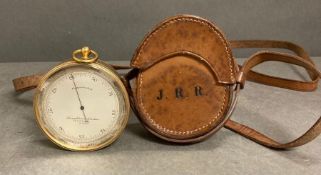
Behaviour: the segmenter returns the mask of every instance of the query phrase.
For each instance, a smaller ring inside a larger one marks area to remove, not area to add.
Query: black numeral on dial
[[[64,130],[60,125],[59,129],[60,131],[64,132]]]
[[[107,131],[105,129],[101,129],[100,132],[103,133]]]
[[[67,77],[71,80],[75,79],[73,78],[75,77],[71,74]]]
[[[48,108],[48,113],[53,114],[53,111],[51,107]]]

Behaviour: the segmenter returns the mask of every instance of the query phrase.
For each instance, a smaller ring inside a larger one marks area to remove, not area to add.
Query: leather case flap
[[[152,32],[147,35],[140,46],[137,50],[130,65],[136,68],[143,69],[159,61],[166,55],[174,53],[184,52],[186,51],[198,55],[206,60],[217,75],[218,82],[226,84],[235,84],[235,66],[229,44],[220,30],[212,23],[199,17],[188,15],[178,16],[166,20],[155,28]]]

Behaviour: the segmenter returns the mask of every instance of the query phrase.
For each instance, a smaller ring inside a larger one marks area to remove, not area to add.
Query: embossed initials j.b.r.
[[[183,89],[179,87],[178,87],[176,88],[175,89],[175,95],[176,99],[183,99],[185,97],[184,94]],[[202,87],[200,86],[195,86],[194,88],[194,92],[195,96],[201,96],[203,95],[202,91]],[[163,89],[160,89],[159,91],[159,95],[155,98],[158,100],[162,100],[164,96],[164,92]]]

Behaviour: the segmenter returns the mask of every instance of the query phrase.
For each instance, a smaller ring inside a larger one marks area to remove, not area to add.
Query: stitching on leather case
[[[142,51],[147,43],[151,37],[157,33],[162,29],[163,29],[176,22],[183,21],[189,21],[199,23],[207,26],[208,27],[218,35],[220,39],[223,43],[225,48],[225,52],[227,53],[229,62],[230,74],[231,79],[234,80],[233,73],[232,62],[231,55],[228,49],[228,47],[226,41],[223,37],[220,31],[216,31],[218,30],[207,22],[199,19],[192,19],[187,17],[183,17],[181,18],[177,18],[169,21],[159,27],[153,32],[145,39],[137,56],[137,59],[135,59],[134,64],[138,63],[137,62],[137,61],[142,53]]]
[[[198,128],[193,130],[183,131],[177,131],[171,130],[162,126],[161,126],[154,121],[150,116],[150,115],[146,110],[144,105],[142,101],[142,97],[140,97],[140,102],[139,102],[143,109],[143,112],[146,114],[147,118],[153,126],[154,126],[158,129],[166,133],[168,133],[178,135],[185,135],[192,134],[192,133],[203,129],[207,127],[213,123],[218,117],[221,114],[226,103],[226,93],[224,93],[223,102],[222,106],[220,109],[220,110],[216,116],[208,123]],[[141,86],[143,82],[143,74],[141,74],[140,77],[139,84],[139,88],[140,94],[142,94],[141,89],[142,89]],[[225,91],[227,91],[227,89],[225,86]]]

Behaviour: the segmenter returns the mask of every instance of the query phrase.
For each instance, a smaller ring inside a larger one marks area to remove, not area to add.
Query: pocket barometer
[[[113,67],[99,60],[96,52],[85,47],[75,51],[74,50],[72,60],[60,64],[41,77],[37,86],[34,98],[34,108],[36,120],[41,129],[48,138],[57,145],[67,150],[80,151],[87,151],[100,149],[109,145],[118,138],[128,122],[130,106],[127,92],[121,78],[113,68]]]

